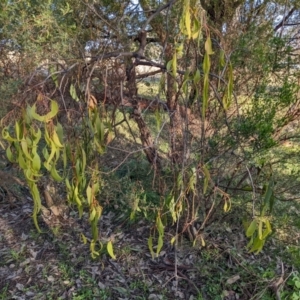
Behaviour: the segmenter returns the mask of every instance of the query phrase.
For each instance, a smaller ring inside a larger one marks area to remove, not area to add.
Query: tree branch
[[[274,29],[275,32],[283,26],[285,25],[285,23],[294,12],[295,12],[296,8],[294,6],[282,20]]]

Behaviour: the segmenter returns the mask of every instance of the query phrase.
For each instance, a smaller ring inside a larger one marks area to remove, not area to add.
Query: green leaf
[[[59,175],[57,170],[56,169],[54,164],[51,169],[50,174],[53,179],[58,182],[62,182],[63,180],[63,178]]]
[[[28,108],[27,111],[30,112],[30,115],[32,118],[41,122],[43,122],[47,119],[46,118],[45,116],[42,116],[36,113],[36,104],[32,105],[34,106]]]
[[[29,185],[30,190],[32,195],[34,204],[33,215],[33,219],[35,226],[40,234],[41,232],[41,230],[38,224],[37,216],[40,210],[41,206],[41,200],[39,192],[36,184],[32,182],[30,182]]]
[[[95,219],[96,213],[96,209],[94,208],[92,209],[91,209],[89,218],[89,222],[91,222]]]
[[[264,198],[264,208],[270,208],[271,204],[271,199],[273,194],[274,186],[274,181],[272,177],[271,178],[269,181],[266,192]],[[273,207],[273,204],[272,205]]]
[[[11,163],[14,163],[15,161],[15,159],[11,150],[11,146],[8,146],[6,149],[6,155],[8,159]]]
[[[263,224],[262,220],[259,220],[258,225],[258,237],[261,241],[262,239],[262,232]]]
[[[78,98],[75,86],[72,84],[70,86],[70,94],[74,101],[75,100],[77,103],[79,100],[79,98]]]
[[[51,100],[51,108],[49,113],[47,113],[46,117],[45,115],[46,121],[46,122],[51,119],[55,117],[57,114],[59,110],[59,107],[57,102],[55,101]]]
[[[203,63],[203,70],[204,74],[209,74],[210,68],[211,67],[210,58],[208,54],[206,53],[205,52]]]
[[[32,160],[32,158],[30,154],[29,153],[28,148],[28,144],[26,139],[24,138],[23,138],[20,143],[21,144],[21,148],[23,153],[27,159]]]
[[[20,121],[16,121],[15,125],[15,129],[17,140],[19,140],[19,141],[23,139],[23,135],[22,124],[21,126]]]
[[[176,236],[172,237],[172,238],[170,242],[172,246],[173,246],[176,240]]]
[[[94,259],[101,254],[95,250],[96,246],[96,241],[92,239],[90,243],[90,250],[92,258]]]
[[[204,184],[203,191],[204,195],[207,191],[208,186],[210,178],[210,174],[209,171],[205,165],[203,167],[204,177],[205,175],[204,180]]]
[[[85,235],[82,233],[80,235],[83,242],[85,245],[87,243],[87,239]]]
[[[200,71],[201,70],[197,69],[194,75],[193,80],[193,81],[196,86],[199,82],[201,78],[200,73]]]
[[[205,43],[205,50],[208,55],[210,55],[214,54],[213,50],[212,49],[212,44],[211,39],[209,34],[208,36]]]
[[[59,137],[55,130],[52,132],[52,140],[58,149],[59,148],[63,148],[63,146],[60,141]]]
[[[192,39],[194,40],[198,38],[201,32],[201,25],[199,21],[198,21],[196,17],[194,20],[192,31]]]
[[[177,58],[176,51],[173,56],[172,63],[172,73],[174,77],[176,76],[177,72]]]
[[[256,251],[256,254],[260,252],[262,249],[265,242],[265,240],[262,240],[258,238],[260,237],[256,237],[253,242],[253,244],[250,250],[249,251],[249,252],[253,252]]]
[[[265,222],[266,228],[263,232],[262,235],[262,239],[266,239],[268,235],[270,235],[272,232],[271,225],[269,221],[270,220],[265,219],[267,220],[263,220],[264,224]]]
[[[92,202],[92,189],[89,185],[86,190],[86,192],[88,204],[90,206]]]
[[[251,237],[253,235],[257,228],[257,221],[255,220],[253,220],[249,226],[246,232],[246,235],[247,237]]]
[[[55,127],[55,130],[58,136],[60,141],[63,142],[64,139],[63,128],[61,124],[61,123],[58,122]]]
[[[29,164],[28,166],[23,156],[21,151],[19,151],[18,158],[18,163],[20,167],[24,170],[28,168],[29,168]]]
[[[53,141],[51,139],[51,151],[49,156],[47,160],[44,164],[45,168],[49,171],[51,171],[51,167],[50,163],[54,157],[54,156],[56,152],[56,148],[57,149]]]
[[[203,87],[203,91],[202,98],[203,96],[202,102],[203,100],[202,107],[202,117],[203,121],[205,119],[206,111],[208,107],[209,93],[209,79],[207,74],[205,74],[204,79]]]
[[[42,116],[36,113],[36,104],[35,104],[30,108],[26,111],[30,111],[31,117],[41,122],[47,122],[57,115],[59,109],[57,101],[51,100],[50,111],[46,115]]]
[[[156,223],[159,234],[159,235],[163,236],[164,234],[164,227],[162,222],[160,216],[157,216],[157,218]]]
[[[112,259],[116,259],[116,258],[113,251],[113,246],[111,240],[107,243],[107,249],[108,253]]]
[[[191,28],[191,23],[190,6],[190,2],[189,0],[185,0],[185,5],[184,3],[185,10],[184,17],[185,21],[185,25],[187,33],[188,38],[190,39],[192,35]]]
[[[153,259],[155,255],[153,249],[153,239],[151,235],[148,239],[148,247],[150,251],[152,257]]]
[[[220,66],[223,67],[225,66],[225,54],[224,50],[220,50],[220,56],[219,63],[220,61]]]
[[[163,244],[163,238],[160,234],[158,237],[158,238],[157,253],[156,251],[157,256],[160,252],[162,248]]]
[[[4,127],[2,130],[2,137],[6,140],[10,142],[13,142],[18,140],[16,139],[11,137],[9,133],[9,129],[8,127]]]
[[[171,59],[167,64],[166,67],[167,71],[169,72],[171,70],[172,64],[173,63]]]
[[[32,160],[32,167],[34,170],[38,172],[40,170],[41,166],[41,161],[40,157],[36,152]]]

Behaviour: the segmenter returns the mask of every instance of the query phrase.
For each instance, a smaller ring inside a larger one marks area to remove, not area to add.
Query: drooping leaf
[[[116,258],[115,254],[114,256],[113,246],[111,240],[107,243],[107,248],[108,254],[109,254],[111,258],[115,260]]]
[[[201,78],[200,73],[200,71],[201,70],[197,69],[194,75],[193,80],[193,81],[196,86],[199,82]]]
[[[96,213],[96,209],[94,208],[92,208],[90,212],[89,221],[90,222],[91,222],[95,219]]]
[[[158,255],[160,252],[163,246],[163,238],[160,234],[158,237],[158,241],[156,254]]]
[[[60,140],[56,131],[54,130],[52,133],[52,139],[54,143],[56,146],[56,147],[61,148],[63,148],[63,146],[60,141]]]
[[[15,161],[14,155],[13,154],[11,150],[11,146],[8,146],[6,149],[6,156],[11,163],[14,163]]]
[[[38,172],[40,170],[41,166],[41,161],[40,157],[36,152],[32,160],[32,167],[34,170]]]
[[[205,43],[205,50],[208,55],[210,55],[214,54],[213,50],[212,49],[212,44],[211,39],[209,34],[208,36]]]
[[[150,251],[152,257],[153,259],[155,255],[153,249],[153,239],[151,235],[148,239],[148,247]]]
[[[249,237],[251,237],[254,233],[256,231],[257,227],[258,223],[257,225],[257,220],[253,220],[249,226],[246,232],[246,236]]]
[[[189,0],[185,0],[184,7],[185,8],[184,15],[185,25],[188,38],[190,39],[192,35],[191,28],[191,23],[190,6],[190,2]]]
[[[262,239],[262,232],[263,224],[262,220],[259,220],[258,223],[258,237],[261,241]]]
[[[203,168],[204,176],[204,180],[203,193],[205,194],[207,191],[208,186],[210,178],[210,174],[208,169],[204,164]]]
[[[79,100],[79,98],[77,94],[75,86],[72,84],[70,86],[70,94],[74,101],[75,100],[77,103]]]
[[[58,182],[62,182],[63,180],[63,179],[58,173],[57,168],[56,170],[54,163],[53,165],[50,172],[51,176],[54,180]]]

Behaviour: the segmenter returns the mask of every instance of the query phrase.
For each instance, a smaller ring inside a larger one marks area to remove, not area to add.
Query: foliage
[[[272,232],[276,190],[276,178],[278,170],[268,155],[286,136],[286,129],[300,116],[298,76],[293,56],[299,56],[290,38],[295,31],[286,29],[277,35],[275,26],[276,18],[271,13],[272,5],[268,3],[259,4],[248,1],[232,1],[230,7],[222,9],[222,3],[211,5],[204,1],[140,1],[138,6],[129,1],[102,1],[98,3],[50,0],[44,3],[28,0],[19,2],[7,1],[1,2],[1,78],[6,78],[0,88],[19,105],[3,119],[2,137],[7,141],[6,152],[8,159],[22,169],[34,201],[33,220],[39,232],[38,216],[42,203],[38,183],[42,177],[52,177],[55,181],[65,183],[68,204],[77,207],[79,217],[87,217],[92,230],[91,238],[81,235],[84,244],[89,240],[92,257],[96,258],[104,250],[99,238],[99,221],[105,208],[100,195],[105,195],[103,172],[112,172],[118,179],[127,166],[125,162],[131,154],[143,151],[149,164],[137,181],[139,169],[132,169],[126,178],[128,191],[125,195],[126,216],[132,222],[140,216],[152,222],[148,244],[152,256],[158,256],[165,243],[167,229],[175,225],[176,230],[170,239],[171,244],[177,244],[180,236],[186,233],[192,245],[205,247],[205,229],[221,220],[234,207],[233,196],[248,200],[251,193],[252,210],[242,201],[246,237],[250,239],[248,247],[251,252],[259,253]],[[123,124],[134,142],[127,150],[128,154],[116,167],[104,165],[103,160],[112,148],[108,148],[114,140],[126,141],[126,134],[120,138]],[[138,94],[138,82],[152,76],[159,84],[155,98]],[[147,114],[155,110],[156,130],[152,129]],[[107,253],[115,259],[111,239],[105,240]],[[136,69],[147,66],[155,69],[139,73]],[[280,12],[285,5],[275,0],[274,4]],[[160,144],[167,143],[167,155]],[[239,5],[241,18],[236,17]],[[294,5],[290,11],[299,13]],[[15,58],[5,63],[11,55]]]

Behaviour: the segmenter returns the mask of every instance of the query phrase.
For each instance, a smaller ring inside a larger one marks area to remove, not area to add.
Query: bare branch
[[[282,27],[285,26],[285,23],[295,11],[296,9],[294,6],[288,13],[281,21],[274,29],[275,32]]]

